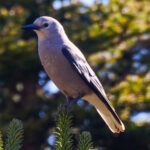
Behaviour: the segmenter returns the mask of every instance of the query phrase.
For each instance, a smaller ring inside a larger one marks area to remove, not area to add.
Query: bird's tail
[[[103,119],[108,126],[110,130],[114,133],[119,133],[124,131],[125,129],[124,125],[120,119],[119,118],[114,109],[109,102],[109,106],[111,107],[107,107],[106,104],[103,103],[96,94],[92,94],[92,95],[85,97],[84,99],[91,103],[93,105],[94,105],[97,111]]]

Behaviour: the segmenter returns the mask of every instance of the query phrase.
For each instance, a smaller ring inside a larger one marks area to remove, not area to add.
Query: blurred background
[[[0,0],[0,128],[4,134],[8,124],[13,118],[17,118],[23,121],[25,132],[25,136],[22,150],[53,150],[55,139],[53,132],[55,128],[55,121],[58,107],[65,102],[65,97],[59,91],[52,81],[48,78],[38,58],[37,45],[37,38],[35,33],[23,31],[19,28],[23,25],[31,23],[38,17],[44,15],[51,16],[59,20],[63,25],[70,39],[82,50],[90,64],[99,77],[105,89],[108,96],[120,117],[123,121],[126,127],[126,132],[119,134],[112,134],[93,107],[80,99],[73,107],[73,128],[74,138],[77,140],[81,131],[90,131],[95,149],[100,150],[150,150],[150,59],[150,0],[10,0]]]

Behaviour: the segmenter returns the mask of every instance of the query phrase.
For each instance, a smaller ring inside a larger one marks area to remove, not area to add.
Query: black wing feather
[[[109,102],[107,98],[103,93],[103,88],[100,82],[91,68],[85,59],[83,59],[80,57],[71,52],[71,49],[69,47],[65,46],[62,48],[62,52],[67,59],[70,63],[76,70],[79,74],[80,76],[86,83],[95,93],[103,102],[106,106],[111,112],[118,122],[121,124],[120,120],[114,111]]]

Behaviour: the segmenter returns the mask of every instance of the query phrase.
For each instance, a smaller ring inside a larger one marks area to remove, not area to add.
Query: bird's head
[[[33,22],[33,24],[26,25],[21,27],[23,29],[33,30],[37,33],[38,37],[38,38],[42,39],[53,35],[57,35],[55,34],[63,31],[63,28],[61,24],[55,19],[51,17],[43,16],[38,18]]]

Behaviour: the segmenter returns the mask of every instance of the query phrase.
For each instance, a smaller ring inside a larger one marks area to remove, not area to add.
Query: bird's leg
[[[66,102],[62,104],[61,103],[60,110],[60,111],[65,108],[67,108],[68,105],[68,101]]]
[[[77,102],[79,98],[77,97],[78,98],[73,98],[67,97],[67,112],[71,106],[76,102]]]
[[[61,110],[65,107],[68,112],[69,110],[69,108],[83,96],[79,96],[75,98],[70,97],[66,97],[67,101],[67,102],[61,105]]]
[[[60,109],[61,111],[64,107],[68,112],[69,110],[69,109],[75,101],[76,101],[78,100],[70,97],[66,97],[67,101],[66,103],[62,104]]]

